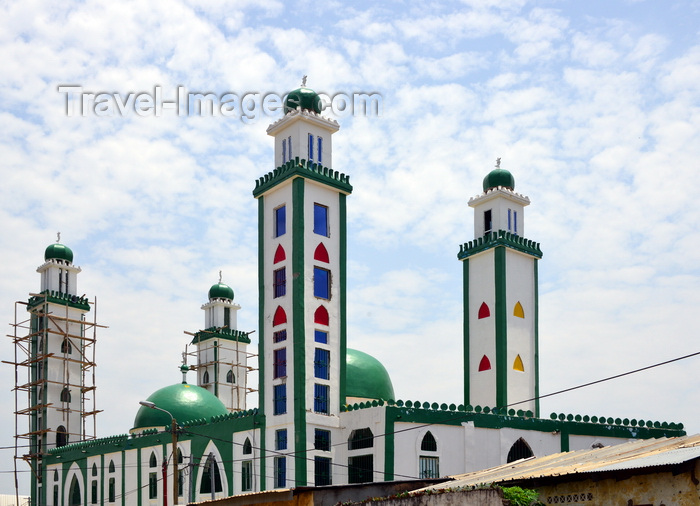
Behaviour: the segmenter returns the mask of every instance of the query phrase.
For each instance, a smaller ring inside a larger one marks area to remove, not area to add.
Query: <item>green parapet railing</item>
[[[532,255],[541,259],[543,254],[540,248],[540,244],[517,235],[503,230],[495,231],[461,245],[457,256],[459,260],[463,260],[478,253],[497,246],[503,246]]]
[[[257,198],[266,191],[280,183],[295,176],[302,176],[328,185],[338,189],[343,192],[348,194],[352,192],[353,188],[349,181],[349,176],[316,163],[298,157],[289,161],[272,171],[257,179],[253,192],[253,196]]]
[[[233,341],[237,341],[246,344],[250,344],[251,342],[246,332],[222,327],[211,327],[195,333],[191,344],[195,344],[202,341],[213,338],[216,338]]]
[[[46,302],[49,302],[63,305],[87,311],[90,310],[89,302],[86,297],[78,296],[52,290],[44,290],[38,295],[30,297],[28,301],[28,309],[32,309]]]

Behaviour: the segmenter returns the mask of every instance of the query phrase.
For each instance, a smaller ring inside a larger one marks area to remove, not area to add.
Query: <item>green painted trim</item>
[[[538,265],[538,259],[534,259],[534,356],[535,396],[535,416],[540,417],[540,401],[539,397],[540,393],[539,384],[539,314]]]
[[[570,451],[570,446],[569,433],[570,427],[567,425],[563,425],[561,429],[560,436],[560,452],[566,452]]]
[[[347,353],[347,320],[346,316],[347,302],[347,220],[346,195],[340,192],[339,197],[339,271],[340,278],[339,287],[339,324],[340,328],[339,369],[339,387],[338,412],[340,407],[346,404],[346,374],[347,366],[345,358]]]
[[[385,418],[384,430],[385,438],[384,436],[385,452],[384,481],[394,481],[395,463],[395,419],[389,416],[389,408],[384,412]]]
[[[349,194],[353,189],[349,181],[349,176],[309,161],[298,157],[287,162],[279,167],[256,180],[253,196],[257,198],[281,183],[297,176],[301,176],[327,185]]]
[[[508,371],[507,356],[507,315],[506,292],[506,250],[504,246],[495,247],[494,253],[495,311],[495,334],[496,356],[496,407],[504,407],[508,405],[508,398],[507,375]]]
[[[458,426],[465,422],[473,422],[475,427],[493,429],[509,428],[545,432],[565,432],[571,436],[615,437],[629,439],[643,439],[685,436],[686,432],[675,423],[675,428],[667,427],[644,427],[579,421],[564,419],[554,419],[532,418],[524,416],[506,415],[469,411],[458,411],[408,408],[394,405],[385,407],[387,420],[412,423],[425,423]]]
[[[30,310],[46,302],[53,303],[78,309],[85,311],[90,311],[88,299],[84,297],[80,297],[52,290],[45,290],[38,295],[29,298],[28,303],[27,310]]]
[[[464,401],[464,405],[470,405],[470,373],[470,336],[469,327],[470,323],[469,312],[469,297],[470,293],[469,278],[469,258],[463,259],[463,347]]]
[[[141,457],[142,449],[137,447],[137,495],[139,503],[140,504],[148,503],[144,496],[144,492],[142,488],[142,468]],[[126,480],[124,474],[122,474],[122,484],[125,484]],[[122,457],[122,462],[124,462],[124,457]]]
[[[265,317],[266,308],[265,305],[265,270],[264,262],[265,240],[265,234],[264,197],[258,198],[258,304],[259,308],[258,321],[259,340],[258,345],[258,363],[259,371],[258,406],[262,413],[265,414],[265,394],[266,390],[265,371],[265,327],[266,322]]]
[[[247,333],[239,330],[213,327],[212,327],[194,333],[194,337],[190,344],[195,344],[214,338],[222,339],[230,341],[239,342],[247,344],[251,343]]]
[[[305,293],[304,232],[304,198],[305,182],[304,178],[297,178],[292,181],[292,297],[292,338],[294,371],[293,376],[293,394],[295,453],[295,486],[305,486],[307,482],[306,441],[306,381],[305,358],[305,310],[304,297]],[[290,399],[290,392],[287,390],[287,403]]]
[[[266,417],[263,416],[259,422],[253,421],[254,429],[258,424],[260,427],[260,446],[259,455],[260,459],[259,468],[262,471],[259,473],[260,481],[260,490],[262,491],[266,490],[266,474],[264,471],[265,467],[266,453]],[[233,466],[231,466],[232,470],[233,472]]]
[[[218,387],[219,385],[219,374],[218,351],[218,342],[214,341],[213,345],[214,351],[214,394],[218,399],[219,391]]]
[[[463,260],[468,257],[497,246],[503,246],[540,258],[542,257],[542,252],[539,243],[526,239],[522,237],[503,230],[500,230],[460,245],[458,259]]]

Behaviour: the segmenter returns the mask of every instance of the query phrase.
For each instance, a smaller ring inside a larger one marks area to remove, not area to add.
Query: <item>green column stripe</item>
[[[497,407],[502,407],[508,405],[507,392],[507,375],[508,371],[507,360],[507,318],[506,295],[506,249],[502,246],[495,247],[495,303],[496,309],[495,321],[496,355],[496,401]]]
[[[346,403],[346,364],[347,342],[346,300],[347,258],[347,250],[346,195],[340,192],[339,197],[339,273],[340,277],[339,310],[340,339],[339,360],[340,365],[339,372],[340,376],[339,381],[339,387],[338,412],[340,412],[340,407]]]
[[[305,385],[306,381],[305,360],[305,317],[304,290],[305,278],[304,249],[304,196],[305,182],[304,178],[295,178],[292,183],[292,274],[291,278],[292,288],[292,323],[293,335],[292,339],[294,372],[293,376],[293,392],[295,449],[295,486],[305,486],[307,482],[306,437],[306,422]],[[290,392],[287,392],[288,402]]]
[[[470,336],[469,327],[470,323],[469,312],[469,296],[470,292],[469,281],[469,259],[462,260],[463,266],[463,354],[464,394],[464,405],[470,405]]]
[[[215,391],[214,393],[217,398],[219,394],[219,374],[218,351],[218,342],[215,340],[213,344],[214,348],[214,385]]]
[[[560,439],[560,452],[566,452],[570,451],[570,444],[569,440],[570,430],[567,424],[561,424]]]
[[[254,422],[253,427],[255,430],[256,423],[260,423],[260,448],[259,452],[260,460],[260,481],[260,491],[266,490],[266,476],[264,462],[265,464],[266,450],[266,419],[264,416],[260,422]],[[235,482],[235,477],[231,479]],[[235,489],[231,488],[231,492]],[[232,454],[232,460],[233,458],[233,452]]]
[[[394,481],[395,463],[395,448],[394,419],[390,409],[384,409],[385,419],[384,439],[385,449],[384,481]]]
[[[261,413],[265,414],[265,394],[266,390],[265,381],[265,310],[265,292],[264,288],[265,278],[264,262],[265,240],[265,235],[264,196],[258,197],[258,294],[259,316],[258,328],[259,332],[258,355],[259,353],[259,381],[258,398],[259,396],[258,408]]]
[[[539,322],[539,307],[538,284],[538,258],[533,258],[534,266],[534,359],[535,403],[535,417],[539,418],[540,414],[539,387],[539,338],[538,334]]]

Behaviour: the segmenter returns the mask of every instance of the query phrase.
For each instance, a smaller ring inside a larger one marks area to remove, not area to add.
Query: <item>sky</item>
[[[473,239],[473,211],[467,205],[498,158],[515,177],[517,191],[532,199],[525,211],[525,237],[540,243],[540,393],[545,394],[700,351],[697,327],[700,275],[700,179],[700,2],[696,0],[500,0],[352,2],[205,1],[201,0],[56,2],[27,0],[0,3],[0,126],[0,318],[11,335],[16,303],[40,288],[37,269],[58,231],[81,268],[78,291],[97,301],[98,338],[96,357],[97,436],[127,433],[142,398],[181,379],[178,369],[189,335],[204,326],[202,306],[220,271],[241,306],[238,329],[257,331],[257,203],[252,196],[255,179],[274,169],[272,140],[265,128],[279,117],[261,112],[253,119],[221,114],[136,113],[136,107],[68,115],[64,85],[126,98],[161,87],[164,99],[172,100],[178,87],[194,92],[285,95],[307,76],[309,88],[329,94],[378,93],[382,98],[380,115],[326,113],[341,125],[333,140],[333,168],[349,175],[355,190],[348,199],[348,345],[381,359],[390,373],[397,399],[462,403],[462,267],[457,258],[460,244]],[[541,400],[541,412],[682,422],[690,434],[700,432],[699,356],[612,381]],[[0,493],[13,493],[14,367],[2,363],[0,401]],[[1,360],[13,361],[14,347],[7,337],[0,346]],[[28,494],[26,469],[20,462],[22,488]]]

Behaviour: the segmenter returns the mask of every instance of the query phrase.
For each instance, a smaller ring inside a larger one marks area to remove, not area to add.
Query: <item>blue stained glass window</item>
[[[286,207],[284,205],[274,210],[275,216],[275,237],[278,237],[286,233]]]
[[[315,350],[314,373],[316,378],[325,379],[327,380],[330,379],[330,370],[329,366],[330,358],[330,351],[328,350],[316,348]]]
[[[286,413],[287,409],[286,384],[279,385],[275,385],[273,388],[273,414],[277,415]]]
[[[322,137],[319,136],[317,140],[317,157],[318,163],[322,163]]]
[[[314,411],[318,413],[329,413],[329,392],[330,388],[329,385],[314,384]]]
[[[273,351],[273,378],[285,377],[287,374],[286,348],[281,348]]]
[[[326,299],[330,299],[330,271],[318,267],[314,267],[314,296],[319,298]]]
[[[282,144],[282,162],[285,163],[286,163],[287,160],[286,155],[286,141],[287,140],[283,139]]]
[[[286,457],[275,457],[275,465],[274,474],[275,488],[284,488],[286,485]]]
[[[315,330],[315,342],[327,344],[328,342],[328,332],[323,331],[319,330]]]
[[[320,235],[327,237],[329,236],[328,219],[328,207],[320,204],[314,203],[314,233]]]
[[[314,159],[313,153],[314,149],[314,138],[312,134],[309,134],[308,139],[308,160],[311,161]]]
[[[275,442],[275,450],[287,450],[287,429],[281,429],[276,431]]]
[[[282,268],[274,271],[273,284],[273,293],[274,298],[280,297],[286,295],[286,268]]]

